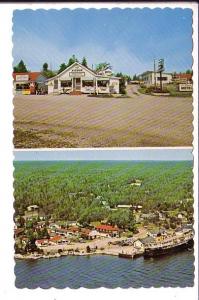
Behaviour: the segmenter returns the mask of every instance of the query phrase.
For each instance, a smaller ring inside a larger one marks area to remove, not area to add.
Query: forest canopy
[[[154,162],[147,161],[143,162],[135,161],[116,162],[112,161],[87,161],[82,162],[78,161],[26,162],[14,162],[15,169],[14,179],[15,214],[22,216],[29,205],[37,204],[44,211],[45,215],[56,219],[73,220],[77,220],[81,222],[89,222],[102,220],[106,218],[114,225],[121,217],[131,224],[127,211],[120,216],[121,212],[115,212],[109,209],[114,208],[118,205],[137,205],[139,204],[143,206],[143,212],[147,212],[159,209],[165,210],[175,208],[178,204],[183,205],[186,210],[186,198],[192,198],[192,184],[193,178],[191,161]],[[134,186],[129,183],[139,180],[141,182],[141,186]]]

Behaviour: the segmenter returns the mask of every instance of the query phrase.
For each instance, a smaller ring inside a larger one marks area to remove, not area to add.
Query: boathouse
[[[78,62],[75,62],[70,66],[60,73],[53,77],[47,80],[46,82],[48,89],[48,94],[59,94],[64,93],[77,95],[84,94],[119,94],[119,77],[112,76],[110,72],[106,73],[106,72],[97,72],[83,65]]]

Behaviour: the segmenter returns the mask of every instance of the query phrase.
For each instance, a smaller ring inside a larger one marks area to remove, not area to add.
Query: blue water
[[[66,288],[64,287],[77,288],[81,287],[90,288],[96,288],[100,287],[113,288],[119,287],[123,288],[134,287],[132,288],[147,287],[191,287],[194,283],[194,257],[192,252],[185,251],[174,255],[154,259],[146,260],[141,257],[133,260],[120,258],[111,256],[88,256],[84,257],[78,256],[71,256],[49,259],[42,259],[34,261],[30,261],[16,260],[15,272],[16,278],[16,288],[48,288],[52,287],[59,288]]]

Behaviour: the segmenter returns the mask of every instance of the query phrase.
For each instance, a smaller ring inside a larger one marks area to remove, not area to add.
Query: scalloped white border
[[[193,55],[194,61],[193,65],[195,86],[194,87],[194,108],[193,112],[194,116],[194,134],[194,185],[195,211],[194,215],[195,219],[195,244],[198,245],[198,153],[198,3],[188,2],[177,3],[173,2],[167,3],[120,3],[38,3],[34,4],[24,3],[16,4],[0,4],[0,84],[0,163],[1,186],[0,191],[1,194],[0,201],[0,259],[1,263],[0,268],[0,299],[6,299],[27,300],[31,299],[54,300],[66,299],[66,297],[71,297],[77,299],[81,298],[86,300],[92,298],[98,299],[114,297],[115,299],[123,297],[134,297],[134,299],[151,299],[156,300],[189,299],[193,300],[198,299],[198,246],[195,250],[195,286],[192,288],[160,288],[121,289],[119,288],[111,290],[101,288],[97,290],[89,290],[82,288],[77,290],[65,289],[57,290],[53,288],[46,290],[39,289],[31,290],[25,289],[21,290],[16,288],[14,284],[15,276],[14,277],[13,242],[13,182],[12,178],[13,168],[12,163],[13,159],[12,130],[13,132],[12,123],[13,119],[12,112],[12,79],[10,75],[12,71],[12,12],[16,9],[54,9],[69,8],[73,9],[78,8],[106,8],[110,9],[115,7],[124,8],[142,8],[146,7],[151,8],[189,8],[193,10],[193,42],[194,40]]]

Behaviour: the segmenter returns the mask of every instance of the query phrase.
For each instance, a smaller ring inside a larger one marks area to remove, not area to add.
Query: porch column
[[[97,96],[98,94],[98,89],[97,82],[97,78],[95,78],[95,89]]]

